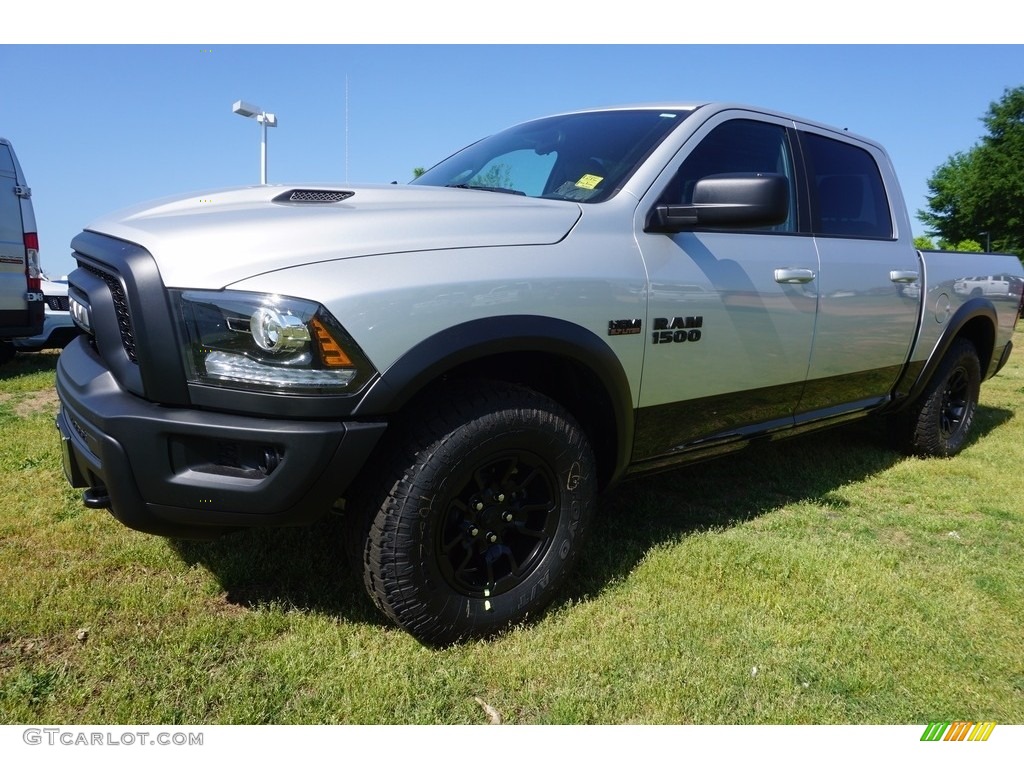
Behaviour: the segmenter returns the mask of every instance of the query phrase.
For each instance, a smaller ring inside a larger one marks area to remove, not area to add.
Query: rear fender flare
[[[979,318],[987,320],[991,325],[994,344],[995,330],[998,326],[997,312],[991,301],[982,297],[967,299],[956,311],[946,325],[927,360],[923,363],[909,364],[893,390],[895,403],[892,410],[898,410],[916,400],[930,380],[956,338],[960,336],[967,324]],[[982,365],[982,379],[986,378],[994,352],[994,348],[977,349]]]

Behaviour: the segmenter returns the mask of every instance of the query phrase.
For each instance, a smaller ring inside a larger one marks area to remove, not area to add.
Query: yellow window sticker
[[[598,184],[604,179],[602,177],[591,174],[585,174],[575,183],[575,187],[591,190],[595,189]]]

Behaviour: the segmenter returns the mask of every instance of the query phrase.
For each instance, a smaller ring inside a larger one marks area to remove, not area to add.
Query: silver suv
[[[37,230],[30,196],[31,192],[10,142],[0,137],[0,362],[5,362],[14,355],[15,348],[10,339],[40,335],[43,330],[45,304],[41,284],[42,276],[39,259]]]

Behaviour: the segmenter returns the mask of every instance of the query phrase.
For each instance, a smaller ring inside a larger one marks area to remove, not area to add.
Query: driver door
[[[642,460],[792,426],[806,378],[816,319],[818,260],[813,238],[798,233],[803,212],[792,131],[786,122],[740,112],[718,114],[685,144],[676,162],[665,172],[666,181],[642,202],[638,215],[637,237],[649,275],[647,333],[634,459]],[[789,211],[786,220],[774,226],[740,229],[698,227],[672,234],[647,231],[646,216],[656,204],[690,205],[695,184],[703,177],[725,173],[779,173],[789,180]]]

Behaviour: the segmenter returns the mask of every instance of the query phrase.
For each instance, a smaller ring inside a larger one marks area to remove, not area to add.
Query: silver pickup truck
[[[1021,301],[1022,264],[1010,255],[918,252],[891,162],[879,144],[825,126],[760,109],[712,103],[627,107],[560,114],[512,127],[459,151],[407,185],[284,185],[222,190],[148,204],[95,222],[72,241],[78,268],[70,276],[70,310],[84,332],[59,357],[57,380],[66,475],[89,507],[106,508],[132,528],[169,536],[205,536],[249,526],[304,524],[333,509],[346,517],[348,547],[372,599],[395,622],[429,645],[487,635],[537,613],[551,600],[579,553],[598,491],[628,475],[661,469],[874,414],[888,415],[897,445],[920,455],[951,456],[966,443],[982,383],[1006,362]],[[972,275],[1006,275],[1003,293],[965,294],[954,287]]]

